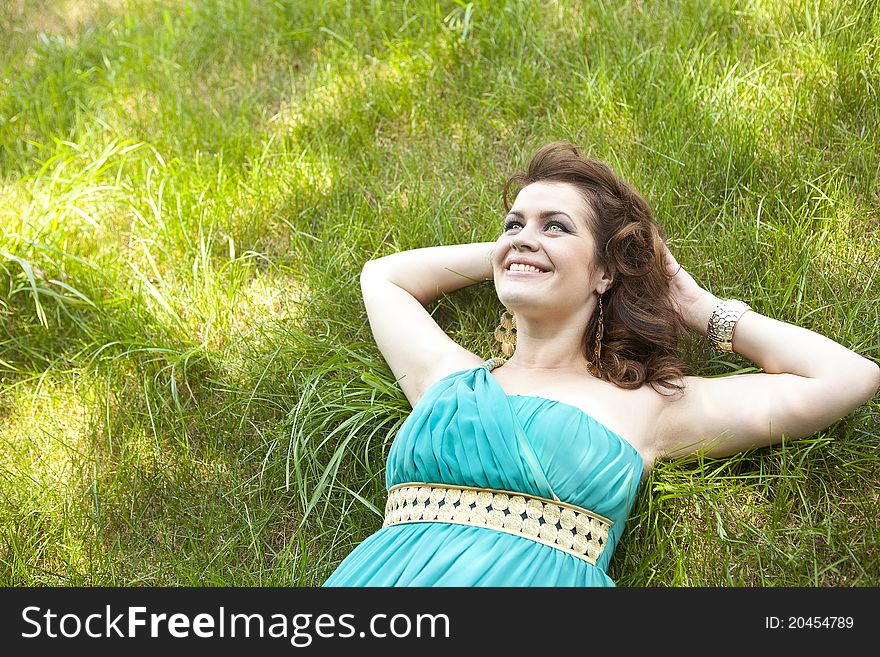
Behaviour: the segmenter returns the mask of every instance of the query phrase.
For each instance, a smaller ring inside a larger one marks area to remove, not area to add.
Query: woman
[[[713,458],[816,433],[869,400],[880,385],[880,369],[875,363],[816,333],[759,314],[740,301],[719,299],[698,285],[673,257],[645,200],[602,163],[582,157],[574,145],[559,141],[537,150],[526,172],[515,174],[504,187],[504,205],[510,210],[496,242],[415,249],[368,262],[360,276],[363,296],[375,341],[414,408],[390,447],[386,475],[389,494],[384,527],[360,544],[325,582],[328,586],[614,586],[606,571],[637,492],[656,459],[681,457],[699,450]],[[496,333],[506,357],[485,359],[453,342],[424,308],[443,294],[489,278],[506,309]],[[680,334],[686,327],[706,337],[717,351],[741,353],[764,372],[713,378],[681,375],[684,363],[676,354]],[[513,182],[521,186],[511,209],[507,199]]]

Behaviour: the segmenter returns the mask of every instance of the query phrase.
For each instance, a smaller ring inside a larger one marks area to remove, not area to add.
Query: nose
[[[536,240],[533,234],[534,230],[529,225],[522,227],[511,239],[511,244],[518,250],[525,248],[535,250],[536,246]]]

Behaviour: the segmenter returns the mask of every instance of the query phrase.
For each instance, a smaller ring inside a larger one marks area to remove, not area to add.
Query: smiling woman
[[[495,272],[506,272],[494,280],[498,297],[507,308],[517,308],[517,336],[520,341],[518,360],[532,351],[530,343],[536,336],[559,330],[559,322],[566,322],[570,328],[566,333],[580,337],[584,348],[568,347],[571,357],[595,376],[625,389],[636,389],[645,384],[676,389],[684,364],[677,355],[683,323],[672,305],[669,293],[670,275],[664,265],[659,247],[665,234],[642,197],[601,162],[581,158],[575,153],[551,146],[537,152],[527,172],[514,174],[504,187],[504,204],[510,208],[496,252],[503,260],[495,265]],[[519,279],[506,264],[519,261],[547,270],[546,280],[556,293],[534,294],[534,288],[511,285]],[[507,200],[510,186],[517,183],[523,185],[511,209]],[[531,253],[539,252],[544,259],[560,264],[552,268]],[[601,318],[603,335],[597,339]]]
[[[701,452],[715,457],[815,433],[867,401],[880,386],[880,367],[822,335],[760,315],[741,302],[719,299],[699,286],[672,255],[646,201],[604,163],[582,157],[574,145],[559,141],[537,150],[526,171],[514,174],[504,187],[505,221],[497,241],[404,251],[365,264],[360,278],[363,297],[375,341],[414,408],[389,449],[386,477],[389,492],[384,527],[358,546],[327,580],[326,586],[614,586],[606,572],[642,481],[657,460]],[[475,282],[491,280],[505,309],[501,331],[511,348],[507,358],[484,358],[457,344],[442,331],[424,307],[442,295]],[[705,336],[718,352],[738,351],[766,371],[713,379],[681,375],[685,364],[678,354],[679,339],[686,328]],[[511,207],[506,196],[513,184],[521,186]]]

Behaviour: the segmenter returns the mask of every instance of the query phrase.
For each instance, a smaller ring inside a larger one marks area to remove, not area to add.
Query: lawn
[[[637,1],[631,2],[202,0],[11,0],[0,7],[0,529],[0,586],[97,585],[318,586],[352,547],[380,527],[385,498],[384,459],[410,407],[371,337],[357,279],[364,261],[403,249],[495,239],[502,229],[502,183],[544,142],[567,138],[608,163],[647,197],[680,263],[712,294],[746,300],[757,312],[819,332],[880,363],[880,8],[874,1]],[[658,464],[640,495],[608,574],[621,586],[873,586],[880,582],[880,401],[876,398],[817,435],[721,460],[695,458]],[[446,295],[430,308],[437,321],[458,343],[487,357],[500,354],[491,334],[502,308],[489,282]],[[696,338],[681,345],[693,374],[711,376],[757,370],[739,355],[721,356]]]

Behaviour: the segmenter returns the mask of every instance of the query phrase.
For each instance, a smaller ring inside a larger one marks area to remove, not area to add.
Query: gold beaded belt
[[[613,521],[585,509],[567,503],[510,491],[440,484],[405,483],[393,486],[389,491],[383,527],[402,523],[425,522],[442,522],[489,528],[530,539],[561,550],[595,565],[605,546],[608,533]]]

